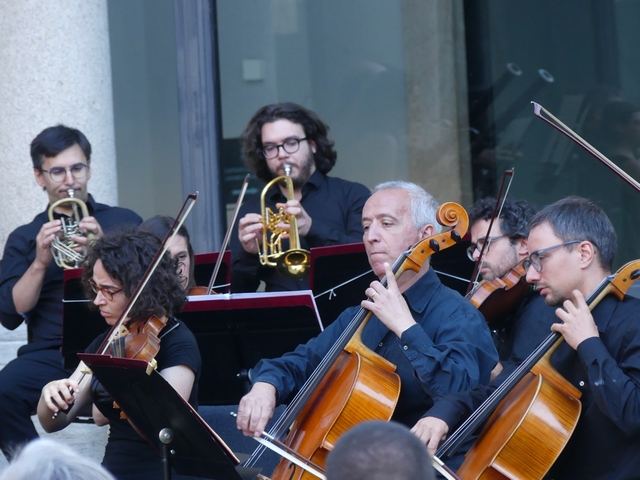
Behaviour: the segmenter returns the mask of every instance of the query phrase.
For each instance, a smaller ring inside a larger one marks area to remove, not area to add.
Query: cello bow
[[[640,183],[630,175],[590,144],[564,123],[539,104],[532,101],[534,108],[534,114],[560,132],[575,142],[585,150],[592,155],[625,181],[637,191],[640,192]]]

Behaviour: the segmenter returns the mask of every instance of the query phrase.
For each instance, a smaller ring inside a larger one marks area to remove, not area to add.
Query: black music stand
[[[346,308],[358,305],[365,296],[364,292],[371,282],[377,279],[370,266],[363,243],[348,244],[313,248],[310,251],[310,288],[313,292],[320,316],[325,326],[331,325]]]
[[[318,315],[312,292],[307,290],[292,292],[262,292],[188,297],[189,301],[177,317],[187,325],[196,338],[202,358],[202,367],[199,385],[199,405],[236,405],[246,392],[249,385],[248,371],[261,359],[279,357],[319,334],[323,328]]]
[[[80,359],[91,368],[94,375],[127,415],[138,431],[160,454],[165,480],[171,479],[171,467],[179,474],[197,476],[219,480],[240,480],[252,478],[258,473],[259,469],[236,468],[240,461],[224,442],[197,413],[166,381],[156,370],[147,375],[147,362],[139,360],[116,358],[107,355],[79,354]]]

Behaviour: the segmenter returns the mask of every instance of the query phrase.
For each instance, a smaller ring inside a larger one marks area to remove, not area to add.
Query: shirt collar
[[[437,275],[430,267],[424,275],[403,294],[410,308],[417,313],[423,312],[434,294],[441,283]]]

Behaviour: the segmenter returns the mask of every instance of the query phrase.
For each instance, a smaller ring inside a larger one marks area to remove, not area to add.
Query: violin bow
[[[499,217],[509,192],[513,179],[515,169],[511,168],[504,172],[499,192],[497,197],[495,206],[488,226],[487,233],[485,237],[486,241],[482,245],[478,260],[475,265],[467,291],[465,296],[469,294],[477,284],[481,268],[484,261],[484,255],[490,246],[491,241],[490,233],[495,220]],[[510,179],[506,185],[506,190],[503,197],[503,192],[505,189],[505,184],[508,178]]]
[[[532,101],[534,108],[534,115],[541,119],[572,140],[600,161],[630,185],[637,191],[640,192],[640,183],[595,148],[564,123],[539,104]]]
[[[237,218],[239,211],[241,205],[247,189],[250,177],[250,174],[247,174],[242,185],[241,190],[235,205],[233,213],[223,240],[219,255],[207,288],[206,295],[211,295],[214,285],[214,283],[219,271],[225,251],[229,243],[231,234],[233,230],[233,227]]]
[[[168,249],[170,244],[189,214],[194,205],[198,195],[198,192],[188,195],[177,217],[162,244],[132,295],[119,319],[113,326],[103,342],[97,350],[100,354],[104,354],[109,346],[121,333],[121,327],[150,278]],[[77,384],[81,384],[86,375],[90,373],[89,369],[81,371],[83,372]],[[59,413],[62,412],[66,414],[69,410],[60,410],[53,413],[52,418],[56,419]],[[69,387],[72,394],[74,389]]]
[[[116,322],[98,350],[102,354],[104,354],[109,345],[120,334],[120,327],[124,322],[164,255],[167,251],[171,243],[186,219],[197,200],[198,192],[194,194],[189,194],[186,199],[175,221],[164,240],[160,248],[142,277],[140,282],[134,291],[118,321]]]

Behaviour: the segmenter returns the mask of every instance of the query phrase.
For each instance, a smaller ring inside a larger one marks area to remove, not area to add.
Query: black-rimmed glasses
[[[487,246],[485,250],[485,254],[489,252],[489,249],[492,242],[503,237],[507,237],[509,235],[507,234],[497,236],[493,237],[488,237],[479,239],[477,243],[471,243],[467,250],[466,250],[468,258],[472,261],[475,261],[474,256],[476,250],[482,251],[484,244],[488,242]]]
[[[541,255],[549,252],[555,249],[582,242],[582,240],[573,240],[542,249],[532,253],[523,263],[523,268],[528,272],[529,267],[533,267],[536,272],[541,272],[543,267]]]
[[[53,182],[58,183],[63,181],[66,175],[66,172],[69,171],[74,179],[84,179],[87,173],[88,165],[83,163],[77,163],[68,168],[59,167],[55,167],[49,170],[47,170],[40,168],[39,170],[48,174]]]
[[[279,153],[279,149],[282,147],[285,152],[291,154],[296,153],[299,149],[300,143],[308,138],[301,138],[291,137],[284,140],[283,144],[268,144],[264,145],[262,151],[265,158],[270,159],[277,157]]]
[[[123,290],[122,288],[115,289],[113,288],[98,286],[91,277],[88,282],[91,289],[96,295],[101,292],[108,301],[112,301],[115,295]]]

